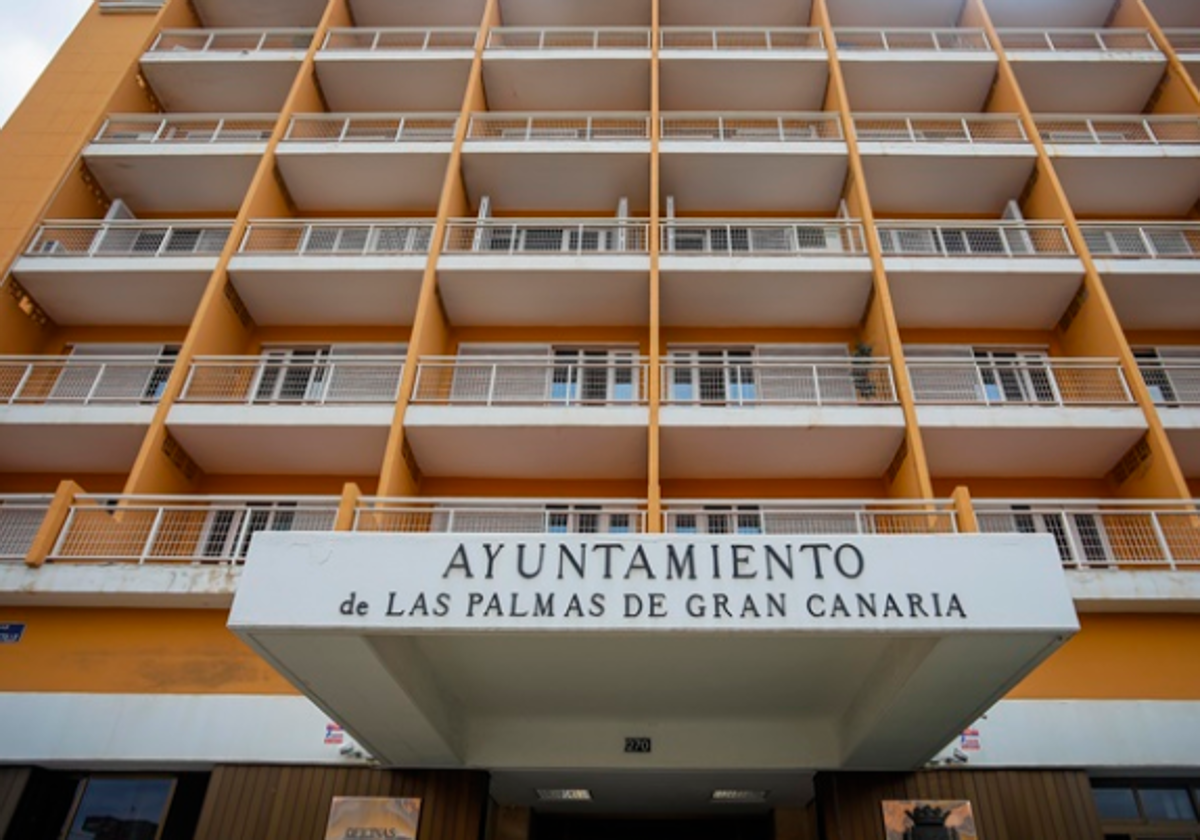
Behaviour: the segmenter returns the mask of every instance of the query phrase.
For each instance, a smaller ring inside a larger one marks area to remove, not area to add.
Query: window
[[[81,783],[74,808],[63,836],[65,840],[157,840],[161,835],[176,782],[169,778],[89,777]]]
[[[679,534],[750,535],[758,535],[764,533],[762,512],[758,506],[747,505],[743,506],[706,506],[695,512],[670,513],[671,531]]]
[[[1138,782],[1093,782],[1093,797],[1104,831],[1105,840],[1200,840],[1200,824],[1197,805],[1200,792],[1195,781],[1169,780]]]
[[[577,505],[569,506],[549,505],[547,509],[547,532],[560,534],[575,533],[583,534],[598,533],[633,533],[632,517],[629,513],[607,511],[601,506]]]
[[[250,502],[243,508],[234,508],[215,510],[209,515],[202,540],[203,546],[202,557],[218,560],[241,559],[246,556],[253,535],[262,531],[290,531],[296,529],[304,529],[306,518],[302,515],[298,516],[295,502],[262,503]]]
[[[1062,562],[1073,566],[1086,565],[1090,567],[1104,566],[1112,562],[1115,555],[1100,516],[1090,513],[1067,511],[1034,511],[1028,505],[1012,505],[1010,514],[998,512],[989,512],[980,520],[981,530],[994,533],[1047,533],[1053,536]]]

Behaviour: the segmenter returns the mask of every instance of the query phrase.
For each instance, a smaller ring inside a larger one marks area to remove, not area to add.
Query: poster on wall
[[[886,840],[978,840],[970,801],[960,800],[891,800],[882,803]]]
[[[415,840],[421,809],[421,800],[416,798],[342,797],[333,797],[325,840]]]

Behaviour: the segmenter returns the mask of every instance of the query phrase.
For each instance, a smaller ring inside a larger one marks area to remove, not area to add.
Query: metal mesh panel
[[[911,223],[880,222],[877,227],[881,248],[885,254],[956,257],[1019,257],[1072,256],[1074,252],[1065,227],[1057,224],[1018,223],[991,222],[982,224],[926,225]]]
[[[823,36],[819,29],[809,28],[789,28],[767,29],[745,28],[710,28],[666,27],[660,33],[660,44],[663,50],[819,50],[824,48]]]
[[[307,50],[315,30],[303,29],[246,29],[186,30],[164,30],[149,49],[150,53],[207,52],[232,51],[242,53],[266,50]]]
[[[631,405],[645,403],[645,362],[635,357],[602,359],[598,358],[506,357],[494,356],[469,358],[423,358],[418,366],[414,401],[469,405],[520,404],[564,406]]]
[[[706,533],[710,534],[759,533],[770,535],[905,534],[955,533],[956,529],[954,514],[944,502],[914,502],[906,506],[893,502],[861,502],[817,504],[799,502],[790,507],[778,502],[748,503],[738,501],[697,506],[683,502],[665,502],[664,530],[669,533]]]
[[[292,120],[283,139],[284,142],[388,143],[415,142],[451,142],[454,138],[457,118],[438,115],[382,115],[360,116],[318,115],[296,115]]]
[[[513,221],[495,219],[491,220],[453,220],[448,223],[445,250],[449,252],[477,252],[493,254],[569,254],[644,253],[648,250],[647,223],[643,220],[525,220]]]
[[[428,253],[434,224],[424,222],[411,224],[367,223],[350,225],[335,223],[291,223],[255,222],[250,225],[239,250],[244,253],[275,254],[302,254],[307,256],[338,255],[420,254]]]
[[[346,28],[330,29],[321,50],[370,51],[385,51],[474,50],[478,33],[476,29],[454,28],[378,28],[374,29]]]
[[[1127,405],[1133,402],[1118,364],[1104,360],[1066,360],[1054,359],[981,361],[967,360],[929,360],[910,357],[908,370],[916,401],[926,403],[971,404],[1111,405]]]
[[[546,28],[542,29],[507,27],[500,27],[490,30],[487,46],[488,50],[523,49],[527,50],[580,49],[649,49],[651,45],[651,34],[648,28]]]
[[[865,254],[862,226],[856,222],[835,221],[792,223],[784,223],[750,220],[731,222],[698,219],[664,221],[660,232],[663,253],[741,256],[779,256],[845,254]]]
[[[1141,29],[998,29],[1001,43],[1006,50],[1017,51],[1158,51],[1149,30]]]
[[[794,142],[842,140],[841,124],[836,117],[821,114],[787,115],[761,115],[673,114],[662,118],[662,136],[664,140],[716,141],[721,142]]]
[[[18,560],[26,556],[42,524],[49,506],[49,498],[0,497],[0,560]]]
[[[608,141],[642,139],[649,139],[649,116],[612,114],[585,116],[557,114],[508,116],[493,114],[473,114],[468,127],[467,139],[473,141],[543,142],[556,141]]]
[[[999,114],[973,114],[936,116],[878,115],[857,116],[853,119],[858,140],[870,142],[947,143],[1027,143],[1027,137],[1017,115]]]
[[[376,357],[368,358],[310,356],[293,358],[196,359],[179,401],[194,403],[311,404],[333,403],[354,404],[389,403],[395,400],[403,364],[403,358]]]
[[[1044,117],[1037,119],[1037,126],[1043,140],[1048,143],[1069,145],[1074,144],[1098,145],[1121,144],[1191,144],[1200,143],[1200,120],[1190,117],[1158,116],[1148,116],[1136,118],[1090,118]]]
[[[887,29],[837,28],[835,32],[838,48],[850,52],[858,50],[911,51],[929,50],[936,51],[987,51],[991,49],[983,29]]]
[[[82,357],[0,359],[0,401],[12,404],[42,404],[151,403],[157,401],[161,389],[172,368],[172,362],[154,357]]]
[[[639,533],[644,531],[644,511],[627,503],[556,500],[552,502],[504,503],[489,504],[478,500],[448,500],[423,504],[375,499],[363,499],[356,512],[355,530],[409,533]]]
[[[174,117],[114,116],[105,123],[94,142],[103,143],[166,144],[186,144],[264,142],[270,138],[274,125],[274,119],[269,117],[242,116],[226,118],[202,117]]]

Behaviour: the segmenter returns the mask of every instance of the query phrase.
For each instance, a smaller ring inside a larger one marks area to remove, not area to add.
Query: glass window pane
[[[1139,814],[1133,790],[1128,788],[1093,788],[1093,796],[1098,812],[1102,819],[1139,819]]]
[[[158,836],[174,783],[169,779],[135,779],[91,778],[87,782],[77,810],[74,815],[66,840],[153,840]]]
[[[1153,820],[1183,820],[1194,821],[1196,816],[1186,789],[1140,789],[1140,794],[1146,818]]]

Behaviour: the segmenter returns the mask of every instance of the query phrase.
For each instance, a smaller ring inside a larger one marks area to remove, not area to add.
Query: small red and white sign
[[[345,741],[345,733],[343,727],[335,723],[331,722],[326,725],[325,731],[324,742],[327,745],[342,745]]]

